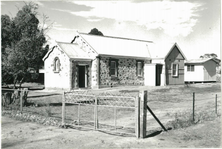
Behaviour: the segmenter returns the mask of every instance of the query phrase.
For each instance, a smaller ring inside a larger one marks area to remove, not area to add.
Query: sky
[[[44,27],[50,27],[46,34],[52,40],[67,42],[71,42],[76,34],[76,31],[87,33],[89,33],[91,29],[96,28],[102,32],[106,36],[110,36],[121,37],[151,41],[158,44],[165,43],[177,43],[185,55],[187,59],[196,59],[207,53],[216,53],[220,59],[220,34],[221,4],[220,0],[140,0],[128,1],[130,0],[120,1],[70,1],[65,0],[63,1],[35,1],[38,5],[38,18],[42,26],[43,14],[49,18]],[[12,18],[16,16],[16,12],[24,6],[24,1],[1,1],[1,15],[7,14]]]

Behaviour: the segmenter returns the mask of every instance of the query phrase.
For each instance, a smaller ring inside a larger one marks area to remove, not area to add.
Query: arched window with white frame
[[[55,72],[57,72],[61,71],[60,66],[61,66],[60,61],[58,57],[55,57],[54,62],[53,61],[54,65],[53,71]]]

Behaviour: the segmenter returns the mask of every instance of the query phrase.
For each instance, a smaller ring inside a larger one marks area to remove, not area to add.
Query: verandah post
[[[66,125],[65,124],[65,92],[63,92],[62,101],[62,126]]]

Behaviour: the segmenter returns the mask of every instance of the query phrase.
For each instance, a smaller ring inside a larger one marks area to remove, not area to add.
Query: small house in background
[[[169,43],[165,44],[161,43],[157,44],[156,43],[154,44],[150,44],[149,49],[150,54],[152,59],[151,64],[146,64],[144,69],[145,71],[144,73],[146,77],[145,78],[145,85],[152,86],[176,85],[183,84],[184,84],[184,62],[186,58],[182,51],[179,47],[177,43]]]
[[[219,61],[217,59],[213,58],[207,58],[205,59],[195,59],[187,61],[186,60],[185,67],[185,82],[215,82],[216,80],[216,68],[218,65]]]

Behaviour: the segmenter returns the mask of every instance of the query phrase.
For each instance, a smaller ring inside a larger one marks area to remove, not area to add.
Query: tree
[[[87,34],[97,35],[104,36],[103,33],[96,28],[95,28],[91,29],[91,31]]]
[[[1,18],[1,44],[2,42],[1,51],[3,55],[5,52],[5,48],[8,47],[6,46],[10,44],[10,33],[11,27],[10,29],[12,22],[9,16],[7,15],[2,15]]]
[[[10,17],[6,15],[2,15],[2,19],[5,23],[2,23],[2,38],[2,78],[2,82],[6,82],[10,80],[10,79],[6,77],[12,77],[14,86],[19,82],[20,86],[28,77],[30,73],[30,67],[38,72],[40,63],[42,58],[47,51],[43,46],[46,42],[46,39],[44,33],[46,29],[40,28],[39,25],[39,21],[37,17],[38,13],[37,14],[38,5],[33,3],[26,4],[19,10],[14,18],[10,19]]]
[[[202,56],[199,57],[201,58],[217,58],[217,55],[213,53],[209,54],[205,54]]]

